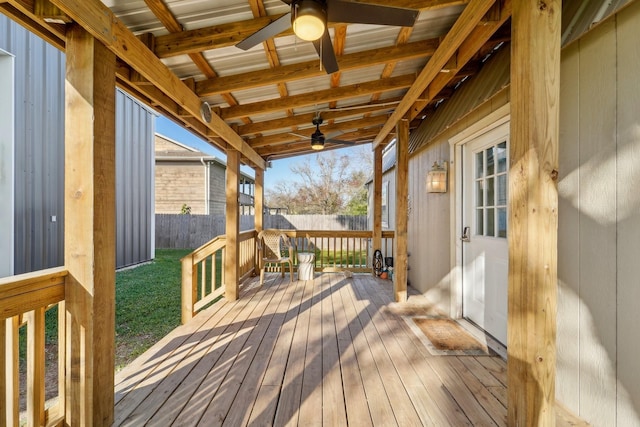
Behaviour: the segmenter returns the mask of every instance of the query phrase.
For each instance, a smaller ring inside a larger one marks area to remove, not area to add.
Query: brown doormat
[[[407,319],[410,326],[421,339],[432,355],[489,355],[494,353],[485,345],[481,343],[470,334],[454,320],[443,318],[413,317]]]

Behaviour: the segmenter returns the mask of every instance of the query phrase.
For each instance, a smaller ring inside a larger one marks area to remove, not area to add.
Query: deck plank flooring
[[[422,295],[411,294],[407,303],[394,304],[391,282],[364,275],[346,277],[340,273],[316,273],[314,280],[289,282],[276,274],[268,274],[262,288],[255,277],[242,287],[239,301],[219,301],[163,339],[116,376],[115,425],[138,426],[218,426],[337,426],[506,425],[506,362],[497,356],[432,356],[400,314],[435,315]],[[559,427],[579,421],[564,412],[557,417]]]

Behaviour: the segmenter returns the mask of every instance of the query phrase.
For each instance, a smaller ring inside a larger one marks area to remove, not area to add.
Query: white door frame
[[[450,181],[453,194],[450,198],[450,215],[451,263],[453,267],[451,271],[451,283],[450,287],[451,297],[450,317],[455,318],[462,318],[463,299],[462,264],[463,259],[462,252],[463,248],[460,238],[462,234],[463,221],[462,214],[462,169],[456,166],[461,163],[463,145],[480,136],[510,121],[510,105],[506,104],[473,124],[460,133],[449,139],[451,164]]]

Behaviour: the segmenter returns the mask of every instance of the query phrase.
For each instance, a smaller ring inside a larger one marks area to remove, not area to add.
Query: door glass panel
[[[487,199],[486,204],[487,206],[491,206],[495,205],[494,198],[495,193],[494,188],[494,178],[493,177],[487,179]]]
[[[496,153],[498,169],[497,173],[506,172],[507,168],[507,158],[506,141],[497,145],[496,149]]]
[[[475,196],[474,205],[476,212],[475,235],[506,238],[507,232],[507,201],[508,183],[507,166],[508,160],[507,141],[502,141],[475,154],[474,172],[475,176]]]
[[[506,205],[507,201],[507,174],[497,176],[497,201],[496,205]]]
[[[484,235],[484,228],[483,223],[484,217],[482,208],[476,210],[476,235]]]
[[[491,237],[495,236],[495,227],[494,210],[493,208],[489,208],[487,209],[486,210],[486,231],[485,235]]]
[[[498,237],[505,238],[507,237],[507,212],[506,208],[498,208],[497,210],[498,216],[498,220],[497,224],[498,228]]]
[[[483,152],[480,152],[476,153],[476,159],[475,178],[482,178],[484,175],[484,167],[483,156]]]
[[[489,176],[494,174],[494,152],[493,147],[486,149],[487,166],[486,175]]]
[[[477,181],[476,184],[476,207],[480,207],[484,206],[484,196],[483,185],[484,181]]]

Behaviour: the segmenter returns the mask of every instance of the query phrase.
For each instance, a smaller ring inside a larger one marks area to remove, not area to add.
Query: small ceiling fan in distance
[[[325,138],[325,135],[321,132],[319,127],[323,122],[322,117],[318,114],[313,118],[312,122],[316,127],[315,131],[310,135],[311,141],[311,148],[315,150],[321,150],[325,147],[325,143],[328,143],[342,145],[354,145],[357,143],[355,141],[351,141],[341,140],[333,138]],[[302,135],[294,133],[290,133],[293,135],[305,139],[309,137]]]
[[[415,23],[419,11],[408,9],[355,2],[343,0],[281,0],[291,6],[291,11],[259,30],[236,45],[240,49],[247,50],[258,44],[263,42],[292,27],[295,34],[300,38],[307,41],[312,41],[327,74],[335,73],[339,69],[327,26],[327,22],[371,24],[412,27]]]

